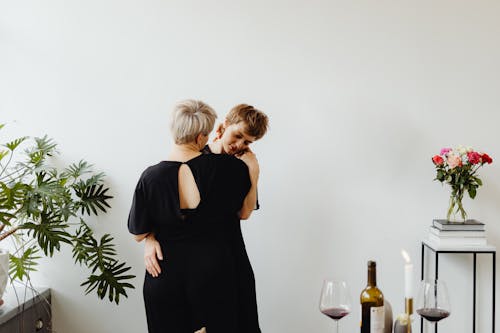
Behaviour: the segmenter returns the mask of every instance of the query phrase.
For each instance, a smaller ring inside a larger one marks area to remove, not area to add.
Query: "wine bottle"
[[[367,287],[362,291],[360,296],[361,312],[361,320],[360,325],[361,333],[384,333],[385,320],[384,301],[384,296],[376,284],[376,261],[368,261],[368,276]]]

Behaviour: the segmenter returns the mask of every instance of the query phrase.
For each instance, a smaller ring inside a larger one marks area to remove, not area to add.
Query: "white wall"
[[[125,227],[134,186],[142,169],[164,158],[171,146],[167,126],[169,110],[181,98],[199,98],[214,106],[222,117],[235,103],[248,102],[268,113],[272,125],[268,135],[255,145],[262,171],[259,193],[262,207],[243,228],[256,277],[261,325],[264,333],[332,332],[333,324],[316,309],[323,276],[331,274],[349,281],[355,302],[366,281],[366,260],[378,261],[378,283],[398,314],[403,311],[403,262],[399,249],[406,248],[419,268],[421,242],[433,218],[445,216],[450,190],[431,180],[436,176],[430,159],[442,146],[466,144],[490,153],[495,163],[479,171],[484,183],[475,200],[464,200],[469,215],[486,223],[490,243],[500,246],[500,137],[498,133],[500,98],[500,20],[500,1],[333,1],[98,1],[1,1],[0,6],[0,121],[9,123],[2,135],[50,135],[60,144],[60,160],[67,163],[84,158],[106,173],[114,196],[111,213],[94,221],[98,232],[114,234],[122,258],[134,267],[136,289],[118,306],[85,295],[78,286],[88,272],[72,264],[70,250],[45,263],[36,281],[53,289],[54,325],[58,333],[109,332],[146,332],[141,287],[143,279],[142,247],[133,242]],[[442,257],[440,276],[450,284],[453,315],[442,323],[442,332],[469,332],[472,273],[470,256]],[[490,332],[490,259],[480,258],[479,332]],[[344,332],[358,331],[358,307],[341,324]]]

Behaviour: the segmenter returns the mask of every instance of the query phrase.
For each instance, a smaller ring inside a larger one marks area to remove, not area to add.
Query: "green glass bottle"
[[[384,333],[385,314],[384,309],[384,297],[381,291],[376,284],[376,261],[368,261],[368,276],[367,287],[362,291],[360,296],[361,312],[361,318],[360,325],[361,333]]]

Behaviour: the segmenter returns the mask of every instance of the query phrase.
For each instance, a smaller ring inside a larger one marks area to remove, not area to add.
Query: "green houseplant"
[[[128,274],[130,267],[116,259],[117,255],[112,238],[108,233],[97,239],[93,231],[85,221],[86,217],[106,212],[106,208],[110,208],[109,202],[112,197],[108,193],[109,188],[104,185],[104,174],[92,172],[92,166],[83,160],[64,168],[58,168],[50,164],[50,157],[57,154],[56,143],[46,136],[42,138],[21,137],[0,146],[0,244],[10,237],[14,239],[15,249],[10,255],[9,273],[11,281],[29,281],[31,272],[36,270],[37,262],[42,253],[46,256],[51,257],[64,246],[71,248],[75,262],[90,269],[90,274],[81,284],[86,293],[95,292],[100,299],[106,298],[119,304],[120,295],[127,297],[126,289],[135,287],[128,281],[136,276]],[[0,125],[1,130],[5,125]]]

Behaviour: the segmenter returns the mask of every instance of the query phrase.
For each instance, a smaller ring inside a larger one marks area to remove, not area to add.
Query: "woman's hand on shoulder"
[[[248,167],[249,168],[250,176],[254,179],[258,179],[259,173],[260,173],[260,169],[258,161],[255,154],[249,149],[247,149],[244,153],[238,156],[237,157],[243,161]]]
[[[146,269],[153,277],[157,277],[161,273],[161,269],[159,265],[158,260],[163,260],[163,256],[160,243],[156,239],[153,233],[150,233],[146,238],[144,252],[144,261]]]

